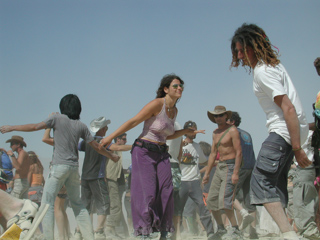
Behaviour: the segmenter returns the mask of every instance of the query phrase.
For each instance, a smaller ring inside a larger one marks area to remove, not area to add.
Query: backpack
[[[320,176],[320,137],[320,116],[317,110],[315,110],[315,104],[313,104],[314,111],[315,125],[315,129],[312,136],[311,146],[314,148],[314,164],[316,171],[316,176]]]

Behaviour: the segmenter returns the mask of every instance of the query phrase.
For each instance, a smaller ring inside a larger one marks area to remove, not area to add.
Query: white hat
[[[99,131],[102,128],[106,126],[112,122],[108,119],[107,121],[105,117],[99,117],[99,118],[92,120],[90,124],[90,130],[95,133]]]

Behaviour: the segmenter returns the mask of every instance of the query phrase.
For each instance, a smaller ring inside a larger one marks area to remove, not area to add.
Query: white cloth
[[[306,117],[302,107],[302,105],[296,90],[286,70],[281,63],[274,67],[268,66],[263,63],[258,63],[253,71],[253,90],[260,104],[266,115],[267,121],[266,125],[269,133],[274,132],[281,136],[291,145],[290,137],[284,117],[283,113],[281,108],[276,105],[274,98],[281,95],[287,95],[290,100],[295,107],[298,118],[300,125],[300,143],[302,144],[306,141],[308,134],[308,129],[309,129]]]
[[[171,155],[170,162],[175,163],[179,163],[179,162],[178,158],[182,141],[182,137],[178,137],[178,138],[170,140],[167,140],[166,143],[169,147],[168,153]],[[174,131],[181,130],[181,127],[179,123],[177,122],[175,122],[174,125]]]
[[[183,150],[181,163],[180,167],[182,176],[180,181],[193,181],[198,180],[201,178],[199,169],[198,164],[207,162],[207,159],[202,150],[199,144],[195,142],[191,143],[190,143],[183,147]]]
[[[308,133],[308,137],[307,139],[301,147],[302,147],[302,148],[305,152],[307,156],[310,161],[314,162],[314,149],[311,145],[312,138],[313,132],[314,131],[309,130]],[[295,164],[298,165],[297,161],[296,160],[294,156],[294,160],[293,158]],[[307,168],[309,167],[310,168],[314,167],[313,164],[312,164],[307,167]]]

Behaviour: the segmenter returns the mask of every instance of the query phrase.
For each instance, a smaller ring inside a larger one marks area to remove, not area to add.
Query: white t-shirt
[[[302,148],[305,152],[307,156],[310,161],[314,162],[314,149],[311,145],[312,139],[313,131],[309,130],[308,133],[308,137],[307,139],[301,147],[302,147]],[[295,156],[294,159],[293,158],[295,164],[298,165],[298,163],[296,161]],[[310,166],[307,167],[313,167],[312,163]]]
[[[260,104],[266,115],[267,120],[266,124],[269,133],[274,132],[281,136],[291,145],[290,135],[289,134],[282,110],[274,101],[274,97],[282,95],[287,95],[290,100],[294,106],[300,123],[300,143],[302,144],[306,141],[308,134],[309,129],[306,117],[300,100],[296,90],[287,72],[281,63],[274,67],[268,66],[263,63],[258,63],[253,71],[253,90]]]
[[[169,147],[168,153],[171,155],[170,162],[175,163],[179,163],[178,156],[179,156],[180,148],[182,140],[182,137],[178,137],[178,138],[170,140],[167,140],[166,143]],[[176,122],[174,124],[174,130],[176,131],[181,129],[180,123]]]
[[[199,169],[198,164],[207,162],[207,159],[202,150],[199,144],[195,142],[191,143],[190,143],[183,147],[183,150],[181,163],[180,167],[181,171],[182,178],[181,176],[181,181],[191,181],[198,180],[201,178]]]

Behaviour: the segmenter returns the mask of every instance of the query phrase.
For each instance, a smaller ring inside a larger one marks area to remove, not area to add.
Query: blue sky
[[[111,120],[109,127],[109,134],[136,114],[147,103],[155,98],[155,93],[162,76],[169,73],[177,73],[185,82],[185,90],[181,99],[177,106],[179,110],[177,120],[182,125],[189,120],[195,121],[200,129],[206,129],[206,135],[198,135],[196,140],[211,142],[212,132],[216,127],[207,117],[207,110],[213,110],[216,105],[224,105],[229,110],[238,111],[242,118],[241,127],[251,133],[257,155],[261,144],[268,134],[265,125],[265,117],[252,91],[252,77],[243,68],[229,70],[231,61],[230,40],[236,28],[245,22],[258,24],[265,30],[272,43],[280,49],[281,61],[288,71],[298,91],[309,122],[313,120],[311,104],[315,101],[319,86],[319,79],[313,66],[314,59],[320,55],[319,48],[320,31],[319,24],[320,0],[302,1],[227,1],[188,1],[151,1],[86,1],[80,0],[58,1],[0,1],[0,78],[1,88],[0,100],[1,112],[0,125],[11,125],[41,122],[52,112],[57,112],[60,99],[68,93],[76,93],[82,101],[81,120],[88,125],[92,119],[103,116]],[[22,135],[29,146],[25,149],[35,151],[47,168],[52,154],[52,148],[41,142],[43,131],[32,133],[24,133],[14,132],[0,135],[0,146],[8,150],[10,145],[4,142],[13,135]],[[128,144],[141,134],[142,124],[128,132]],[[127,166],[131,156],[126,152],[124,165]],[[83,160],[83,154],[80,154],[80,164]]]

